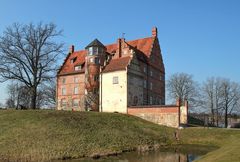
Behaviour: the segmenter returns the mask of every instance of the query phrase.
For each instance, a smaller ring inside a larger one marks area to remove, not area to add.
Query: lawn
[[[240,131],[223,129],[191,128],[180,130],[180,141],[176,141],[173,134],[175,129],[157,125],[146,121],[136,117],[115,113],[78,112],[64,111],[53,111],[41,110],[37,111],[25,110],[0,110],[0,160],[13,161],[45,161],[55,159],[62,159],[100,156],[103,155],[114,154],[133,150],[153,148],[157,146],[163,147],[167,146],[173,147],[187,144],[209,146],[215,146],[219,148],[204,156],[200,161],[208,162],[213,161],[227,161],[239,161],[240,140]]]

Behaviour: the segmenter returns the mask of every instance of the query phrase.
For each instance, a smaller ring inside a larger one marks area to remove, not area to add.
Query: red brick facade
[[[116,44],[103,45],[97,40],[95,40],[87,46],[85,50],[78,51],[74,51],[74,46],[70,46],[69,53],[59,71],[57,77],[57,109],[81,110],[85,110],[86,106],[86,96],[92,93],[95,101],[93,110],[99,111],[99,90],[100,86],[99,81],[102,73],[108,73],[121,70],[127,70],[127,82],[129,82],[136,80],[140,86],[138,90],[128,88],[127,96],[128,104],[125,106],[142,105],[165,105],[165,70],[158,38],[157,28],[152,28],[152,36],[150,37],[130,41],[126,41],[122,38],[117,40]],[[88,54],[96,48],[99,52],[96,54]],[[74,77],[80,77],[81,81],[76,81]],[[128,83],[127,84],[129,88],[131,85]],[[102,50],[99,50],[101,46]]]

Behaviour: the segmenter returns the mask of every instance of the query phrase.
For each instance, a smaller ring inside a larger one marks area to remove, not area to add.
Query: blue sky
[[[1,35],[5,28],[15,22],[24,23],[34,22],[35,23],[41,21],[45,23],[54,22],[59,28],[64,30],[64,35],[60,40],[66,43],[66,51],[70,44],[74,44],[76,49],[82,49],[95,38],[98,38],[102,43],[107,44],[115,42],[124,32],[126,40],[131,40],[151,36],[151,28],[154,26],[158,27],[158,33],[166,70],[167,79],[170,74],[178,72],[185,72],[193,75],[195,80],[200,82],[204,81],[207,77],[216,76],[229,78],[233,81],[240,82],[240,1],[238,0],[133,0],[120,0],[118,1],[108,0],[29,0],[0,0],[0,33]],[[5,102],[6,84],[0,83],[0,102]],[[59,64],[63,61],[59,59]]]

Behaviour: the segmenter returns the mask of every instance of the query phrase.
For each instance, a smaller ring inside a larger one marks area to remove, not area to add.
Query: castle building
[[[117,39],[116,43],[108,45],[103,45],[100,41],[96,39],[88,45],[84,50],[76,51],[74,50],[74,46],[71,46],[68,54],[57,74],[57,109],[60,110],[97,111],[102,112],[116,112],[127,113],[129,107],[133,106],[156,105],[165,105],[165,70],[158,38],[157,28],[155,26],[152,30],[152,35],[149,37],[128,41],[123,38]]]

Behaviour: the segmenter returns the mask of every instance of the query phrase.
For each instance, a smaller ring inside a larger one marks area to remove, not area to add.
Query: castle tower
[[[102,66],[104,65],[105,57],[106,53],[105,55],[106,47],[98,40],[96,39],[90,43],[85,49],[87,50],[87,54],[85,58],[85,108],[88,110],[95,111],[99,111],[99,78]]]

